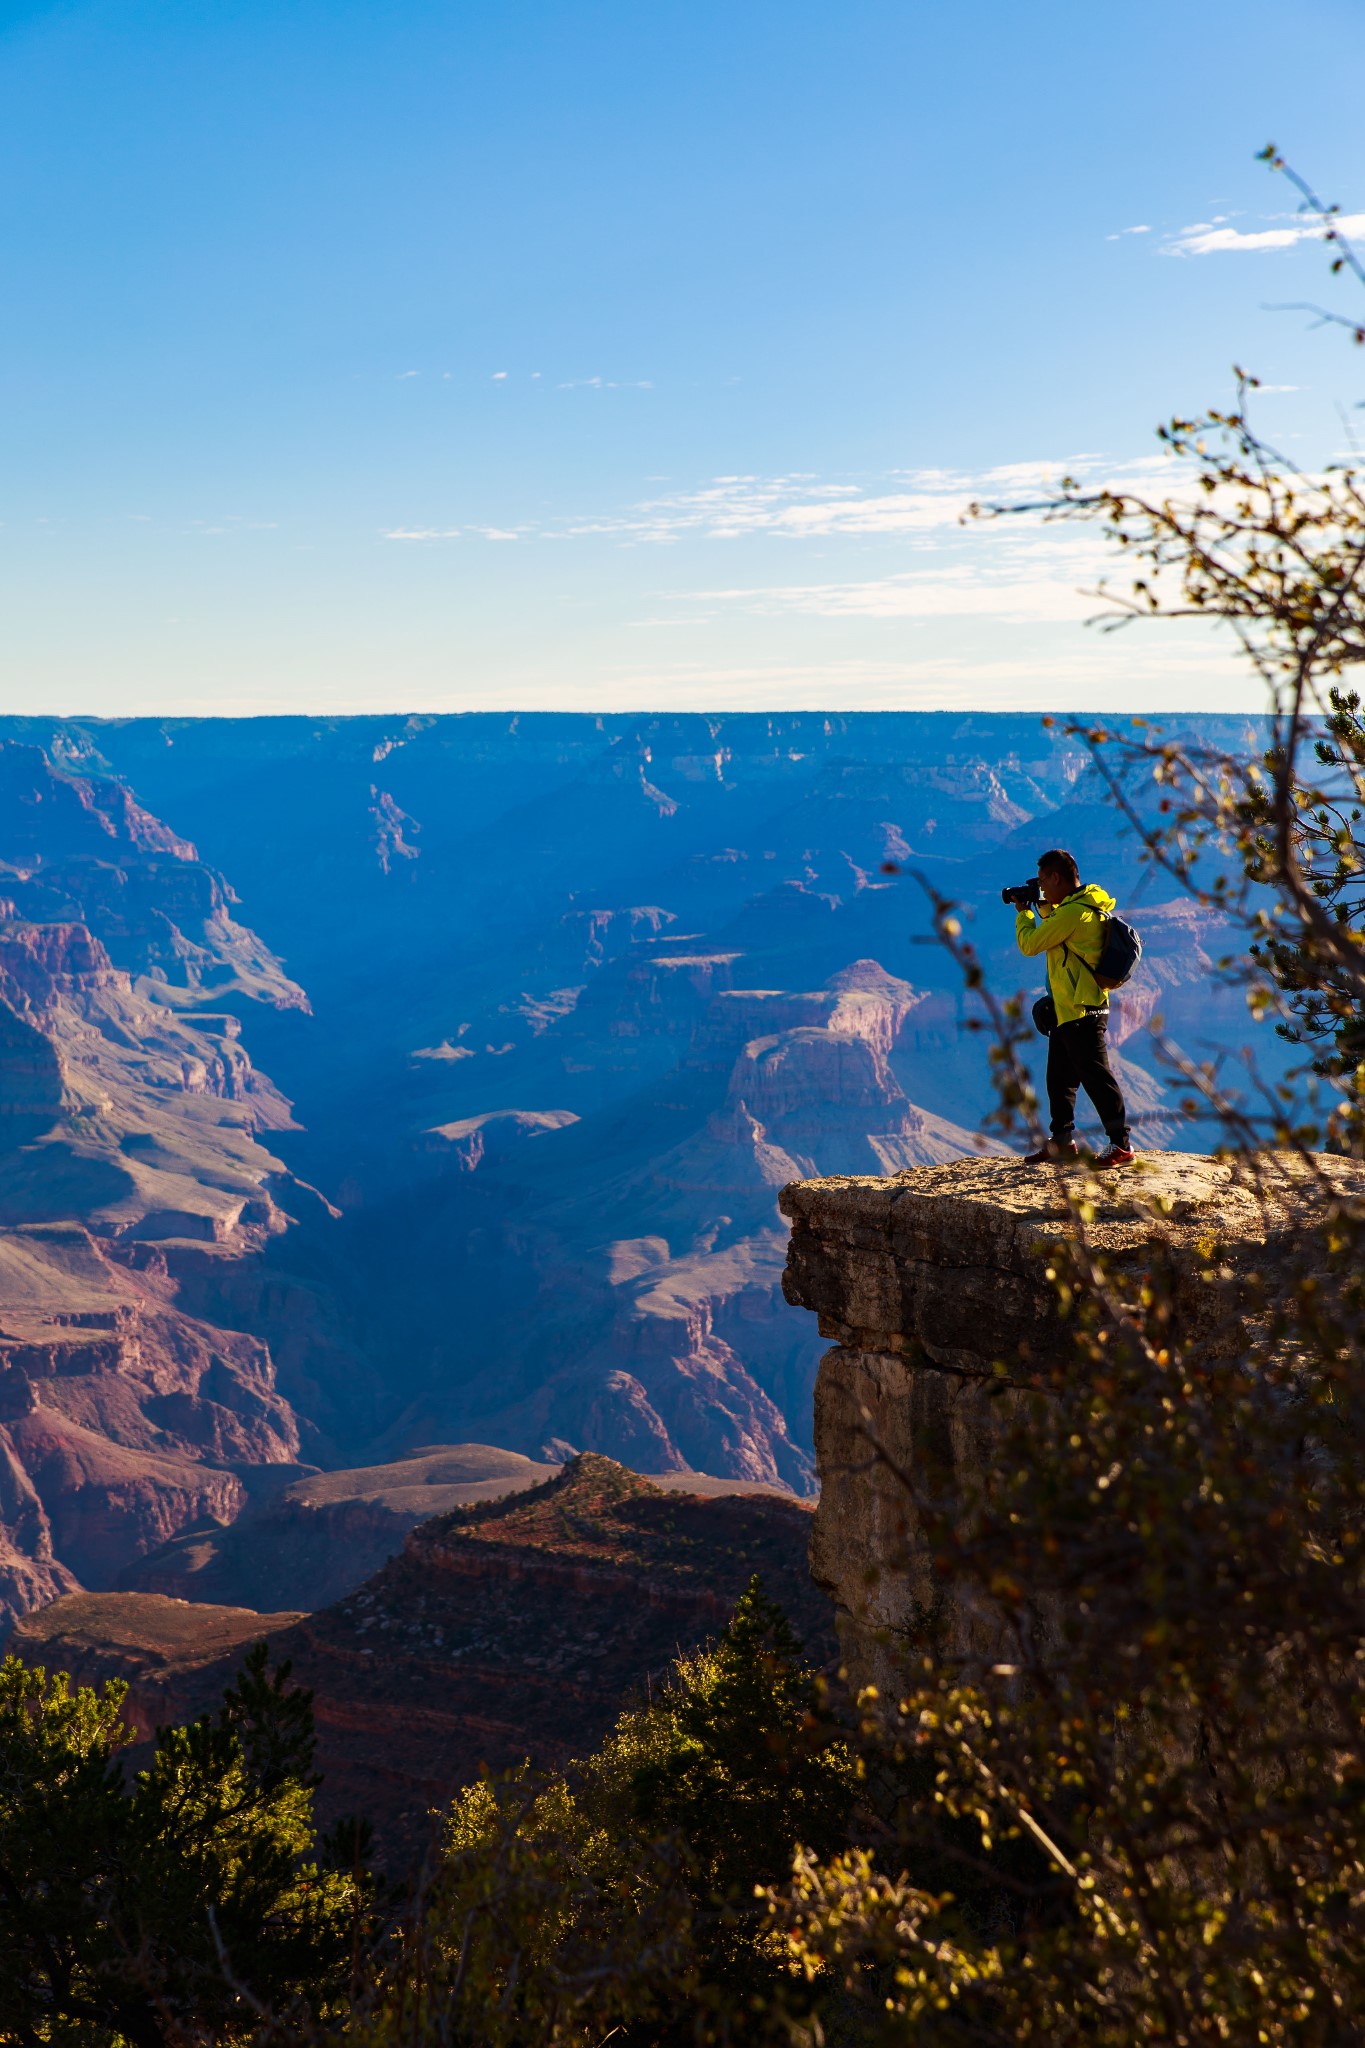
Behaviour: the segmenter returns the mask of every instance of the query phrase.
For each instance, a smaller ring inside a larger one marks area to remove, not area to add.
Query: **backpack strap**
[[[1083,1006],[1088,1010],[1106,1007],[1109,991],[1098,980],[1095,968],[1078,955],[1079,964],[1089,973],[1097,988],[1105,999],[1101,1004]],[[1062,948],[1064,955],[1069,955],[1071,950],[1067,942],[1063,939]],[[1106,915],[1103,919],[1104,924],[1109,923]],[[1101,954],[1103,950],[1103,940],[1102,938]]]

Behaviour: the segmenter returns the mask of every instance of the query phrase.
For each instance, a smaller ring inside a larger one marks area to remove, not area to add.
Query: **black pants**
[[[1112,1143],[1126,1148],[1130,1140],[1124,1098],[1109,1063],[1107,1044],[1107,1016],[1102,1012],[1093,1012],[1056,1027],[1050,1035],[1046,1079],[1053,1139],[1069,1143],[1075,1136],[1075,1107],[1078,1089],[1084,1087]]]

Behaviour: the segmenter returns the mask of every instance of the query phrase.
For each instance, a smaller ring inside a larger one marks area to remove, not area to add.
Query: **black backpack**
[[[1117,989],[1129,980],[1142,955],[1142,942],[1136,930],[1121,918],[1111,915],[1106,919],[1100,956],[1092,972],[1098,987],[1107,990]]]

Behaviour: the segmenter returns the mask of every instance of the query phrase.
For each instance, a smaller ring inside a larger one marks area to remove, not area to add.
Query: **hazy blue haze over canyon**
[[[887,714],[590,717],[557,715],[0,722],[0,1606],[11,1617],[77,1585],[190,1587],[219,1530],[298,1499],[309,1469],[385,1465],[430,1445],[486,1444],[553,1465],[577,1449],[601,1450],[643,1472],[693,1470],[809,1491],[811,1392],[820,1339],[781,1304],[781,1185],[808,1173],[883,1172],[971,1153],[991,1098],[987,1056],[914,874],[963,905],[999,988],[1035,987],[998,897],[1051,843],[1071,846],[1144,931],[1143,967],[1116,1001],[1113,1033],[1140,1143],[1191,1143],[1144,1028],[1152,1015],[1192,1055],[1241,1049],[1254,1035],[1241,996],[1216,981],[1217,923],[1142,870],[1077,741],[1031,717]],[[352,1524],[360,1578],[380,1538]],[[1255,1033],[1261,1062],[1278,1061],[1269,1029]]]

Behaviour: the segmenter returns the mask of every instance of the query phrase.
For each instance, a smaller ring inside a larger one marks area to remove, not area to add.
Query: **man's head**
[[[1061,849],[1052,849],[1040,856],[1037,864],[1039,881],[1045,903],[1056,906],[1080,887],[1078,864],[1073,855]]]

